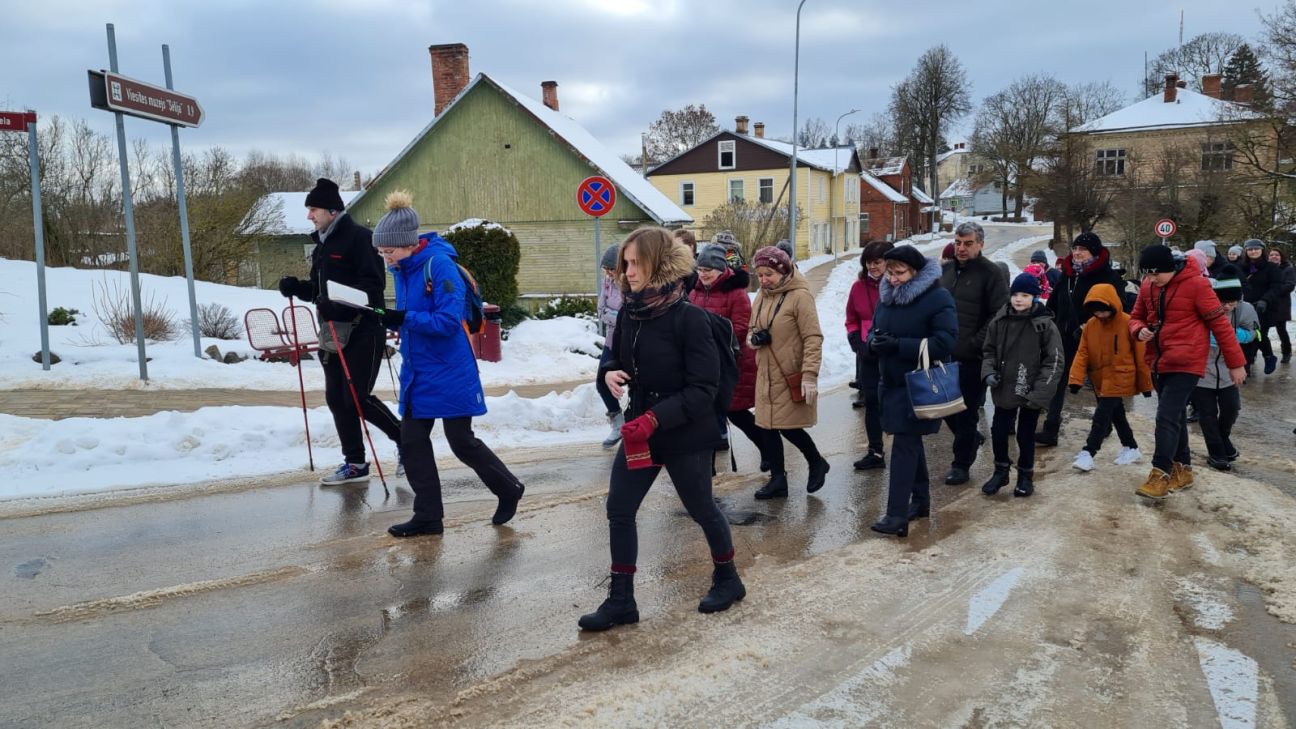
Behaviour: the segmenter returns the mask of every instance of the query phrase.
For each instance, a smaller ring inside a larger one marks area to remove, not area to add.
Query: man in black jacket
[[[961,391],[967,410],[945,418],[954,435],[953,463],[945,479],[946,484],[954,485],[966,483],[970,477],[968,472],[976,458],[978,446],[977,427],[979,413],[984,404],[986,388],[980,378],[983,345],[987,326],[996,313],[1006,305],[1009,297],[1007,278],[1001,268],[981,255],[984,244],[984,231],[976,222],[964,222],[955,229],[955,258],[944,264],[941,283],[954,297],[958,322],[958,336],[954,349],[954,360],[959,363]]]
[[[1061,335],[1065,357],[1065,372],[1069,372],[1079,347],[1082,326],[1092,315],[1083,305],[1089,291],[1097,284],[1104,283],[1112,285],[1119,294],[1124,293],[1125,285],[1119,274],[1111,267],[1110,255],[1098,235],[1092,232],[1082,232],[1073,242],[1070,256],[1058,259],[1062,277],[1046,304]],[[1036,446],[1056,446],[1067,387],[1059,387],[1052,400],[1042,428],[1035,435]]]
[[[307,216],[316,230],[309,235],[314,244],[309,278],[303,281],[291,276],[280,279],[278,289],[286,297],[294,297],[315,303],[319,320],[321,345],[320,356],[326,378],[326,401],[333,416],[345,460],[335,472],[320,479],[322,484],[329,485],[368,481],[369,469],[362,430],[341,358],[337,356],[334,340],[335,333],[365,418],[399,445],[401,423],[385,404],[372,394],[380,368],[385,346],[385,330],[375,318],[361,315],[361,310],[328,300],[327,282],[331,281],[365,291],[372,307],[384,307],[385,272],[381,260],[373,246],[371,231],[355,222],[345,212],[337,183],[321,177],[306,198]]]

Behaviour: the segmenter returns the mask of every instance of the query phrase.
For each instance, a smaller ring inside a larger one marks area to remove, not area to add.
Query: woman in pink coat
[[[854,406],[864,408],[866,434],[868,439],[868,452],[853,464],[856,471],[884,468],[882,429],[880,420],[879,389],[879,372],[877,360],[863,344],[868,336],[879,299],[879,286],[885,270],[884,254],[893,248],[893,243],[874,240],[865,245],[861,255],[861,271],[849,294],[846,309],[845,326],[849,343],[856,356],[856,380],[861,396]]]

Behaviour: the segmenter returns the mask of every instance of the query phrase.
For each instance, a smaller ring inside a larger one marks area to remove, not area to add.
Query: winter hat
[[[1176,271],[1176,264],[1173,253],[1169,247],[1159,244],[1154,244],[1144,248],[1141,252],[1139,258],[1139,270],[1143,273],[1166,273]]]
[[[925,267],[927,260],[917,248],[908,244],[895,247],[883,255],[883,259],[887,261],[897,261],[906,264],[916,272],[920,271]]]
[[[341,198],[338,184],[326,178],[319,178],[315,187],[306,195],[305,206],[335,211],[343,210],[345,206]]]
[[[943,249],[941,255],[941,259],[953,259],[955,256],[955,245],[952,243],[948,243]]]
[[[1242,286],[1237,268],[1232,265],[1225,265],[1219,272],[1212,285],[1219,300],[1224,303],[1242,300]]]
[[[780,248],[772,246],[768,246],[757,251],[753,259],[753,266],[757,268],[766,267],[785,275],[792,271],[792,261],[786,252]]]
[[[1210,274],[1208,269],[1207,258],[1207,254],[1200,249],[1194,248],[1185,254],[1186,258],[1191,258],[1197,262],[1201,271],[1202,276],[1209,278]]]
[[[712,240],[713,243],[725,246],[735,246],[739,245],[738,241],[732,231],[727,230],[723,230],[714,234]]]
[[[1031,254],[1030,261],[1032,263],[1042,263],[1047,264],[1047,257],[1045,251],[1041,250],[1036,250]]]
[[[1040,295],[1041,289],[1037,278],[1032,274],[1023,272],[1013,279],[1010,289],[1011,294],[1025,293],[1035,297]]]
[[[611,246],[602,253],[601,264],[601,268],[615,270],[617,266],[617,262],[619,250],[619,246]]]
[[[728,267],[725,256],[726,250],[721,246],[712,244],[706,246],[699,252],[696,264],[698,268],[704,268],[722,271]]]
[[[1264,249],[1265,247],[1264,242],[1258,239],[1253,238],[1245,241],[1243,244],[1243,249],[1251,249],[1255,248]]]
[[[790,241],[786,239],[782,239],[776,243],[776,247],[784,252],[788,257],[790,261],[796,261],[796,252]]]
[[[1104,247],[1100,237],[1095,233],[1091,231],[1087,231],[1078,235],[1072,244],[1072,248],[1083,248],[1087,250],[1095,257],[1099,256]]]
[[[1234,255],[1240,256],[1243,252],[1243,248],[1238,245],[1233,245],[1228,249],[1228,253]]]
[[[418,236],[419,220],[417,212],[412,208],[412,196],[408,191],[396,190],[386,196],[385,205],[388,212],[384,214],[372,231],[372,244],[379,248],[411,247],[418,244]]]
[[[1207,258],[1214,258],[1218,257],[1218,250],[1213,240],[1202,240],[1196,242],[1194,245],[1194,250],[1198,250],[1203,252]]]

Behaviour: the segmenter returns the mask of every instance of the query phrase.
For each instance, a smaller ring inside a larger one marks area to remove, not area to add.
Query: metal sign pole
[[[599,217],[594,217],[594,242],[595,282],[594,293],[597,298],[601,285],[601,226]]]
[[[29,111],[29,123],[27,128],[29,140],[29,160],[31,176],[31,187],[34,231],[35,237],[35,253],[38,283],[38,303],[40,322],[42,369],[48,371],[51,367],[49,339],[46,283],[45,270],[45,250],[43,236],[43,219],[39,172],[37,131],[34,112]]]
[[[129,263],[132,301],[134,313],[135,334],[140,378],[143,382],[148,380],[147,361],[145,350],[143,318],[139,278],[138,256],[134,220],[133,201],[131,191],[123,113],[114,112],[115,118],[122,186],[122,191]],[[119,73],[114,26],[110,22],[107,26],[107,35],[111,72]]]
[[[200,340],[201,334],[198,324],[197,308],[193,267],[193,260],[187,211],[186,190],[182,167],[177,125],[171,123],[172,155],[180,220],[183,252],[188,293],[194,356],[202,359]],[[166,88],[174,91],[169,49],[169,45],[163,44],[162,49]]]

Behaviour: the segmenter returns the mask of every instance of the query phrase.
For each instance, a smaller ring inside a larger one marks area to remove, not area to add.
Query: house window
[[[826,183],[825,178],[821,177],[818,180],[818,199],[820,203],[824,202],[826,198]]]
[[[1205,143],[1201,145],[1202,152],[1201,171],[1223,171],[1232,170],[1234,146],[1229,142],[1221,142],[1217,143]]]
[[[869,213],[860,213],[859,218],[859,232],[861,236],[868,234],[870,231]]]
[[[736,143],[732,140],[720,141],[718,144],[718,166],[720,170],[730,169],[734,169],[736,165]]]
[[[759,202],[769,204],[773,203],[774,197],[774,178],[758,178],[758,184]]]
[[[742,201],[745,199],[744,188],[744,180],[740,179],[731,179],[728,184],[729,188],[729,199],[732,201]]]
[[[681,205],[687,206],[691,206],[695,204],[695,188],[693,182],[682,182],[680,185],[680,197]]]
[[[1104,176],[1121,176],[1125,174],[1126,150],[1122,149],[1106,149],[1096,151],[1096,174]]]
[[[968,174],[971,176],[976,176],[980,174],[983,169],[983,165],[979,164],[971,164],[968,168]]]

